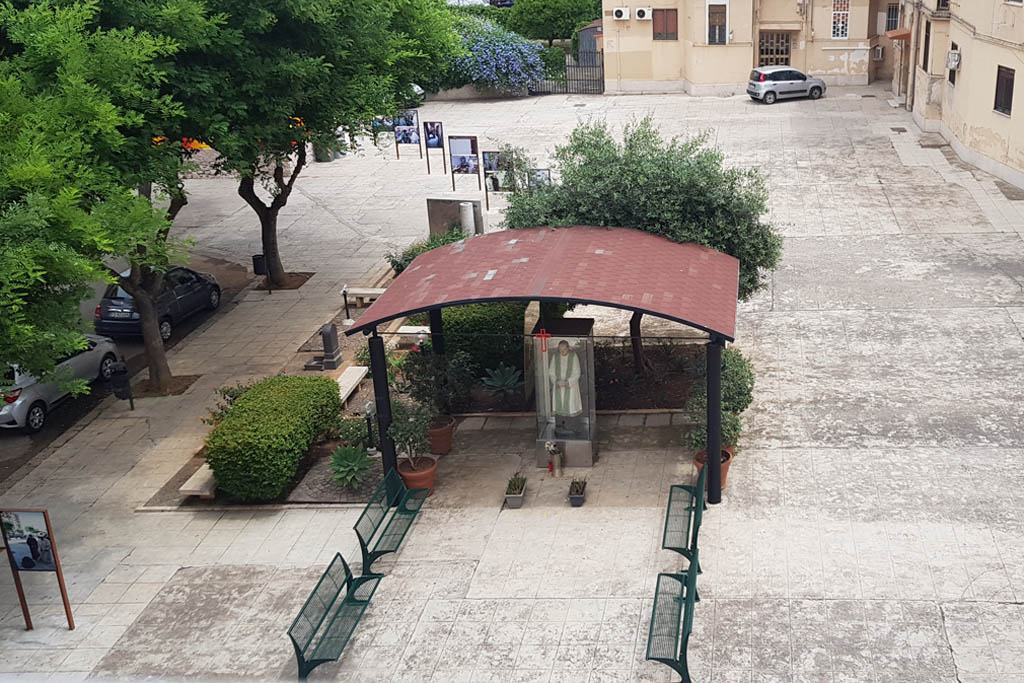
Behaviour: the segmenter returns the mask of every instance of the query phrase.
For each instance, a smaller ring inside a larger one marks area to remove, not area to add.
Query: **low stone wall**
[[[481,90],[472,85],[468,85],[460,88],[454,89],[443,90],[436,93],[428,93],[424,96],[426,101],[452,101],[469,100],[492,99],[506,99],[526,96],[528,94],[525,89],[517,92],[509,92],[490,89]]]

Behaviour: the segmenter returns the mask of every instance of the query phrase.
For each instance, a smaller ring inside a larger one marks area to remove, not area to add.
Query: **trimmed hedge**
[[[404,271],[416,257],[425,252],[444,245],[454,243],[466,239],[471,236],[463,232],[461,227],[453,227],[444,233],[432,236],[425,240],[414,243],[401,252],[385,254],[385,258],[392,267],[397,275]]]
[[[313,441],[334,423],[342,407],[336,381],[329,378],[309,376],[277,376],[257,382],[235,402],[208,436],[206,443],[206,460],[212,469],[219,489],[242,501],[269,501],[281,496],[295,477],[299,463]]]

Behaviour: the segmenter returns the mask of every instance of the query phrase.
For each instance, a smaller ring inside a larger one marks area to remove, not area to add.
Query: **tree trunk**
[[[284,169],[280,162],[275,162],[272,177],[277,192],[269,204],[263,202],[255,192],[255,178],[261,168],[255,163],[240,180],[238,194],[252,207],[260,219],[262,248],[266,263],[268,280],[272,285],[281,286],[285,284],[285,272],[279,250],[277,231],[277,221],[280,210],[286,205],[295,182],[305,164],[306,158],[305,144],[299,144],[295,165],[287,180],[285,180]]]
[[[641,334],[641,320],[644,313],[637,311],[633,313],[630,322],[630,333],[633,356],[634,368],[634,373],[639,376],[645,375],[647,367],[646,360],[644,353]]]
[[[150,380],[151,389],[164,394],[169,393],[173,376],[167,360],[165,347],[159,331],[159,319],[156,302],[163,285],[163,272],[155,271],[151,266],[132,263],[129,275],[119,277],[121,287],[133,297],[135,307],[139,315]],[[167,229],[161,237],[165,240],[171,224],[176,216],[187,203],[187,198],[182,191],[178,194],[173,194],[167,212],[168,220]],[[140,250],[140,257],[144,255],[144,250]]]
[[[159,331],[159,321],[154,297],[147,291],[141,291],[139,296],[134,296],[135,308],[139,312],[142,329],[144,348],[146,352],[150,383],[150,388],[162,394],[168,393],[171,389],[171,384],[173,377],[167,360],[165,347]]]

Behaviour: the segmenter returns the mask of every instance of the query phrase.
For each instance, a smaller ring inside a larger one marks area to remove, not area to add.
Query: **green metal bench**
[[[681,677],[683,683],[692,683],[687,662],[687,648],[692,629],[694,606],[699,600],[696,589],[698,554],[694,548],[691,568],[682,574],[659,573],[652,613],[647,646],[646,659],[663,663],[677,672]]]
[[[670,493],[664,528],[662,548],[674,551],[684,556],[700,572],[699,564],[695,561],[699,531],[702,521],[702,515],[705,508],[705,492],[707,468],[703,467],[700,472],[695,485],[674,485],[670,487]]]
[[[355,577],[339,552],[320,579],[288,631],[296,653],[299,680],[305,680],[313,669],[323,663],[337,660],[341,655],[364,612],[382,577],[378,576],[367,576]]]
[[[359,540],[362,557],[362,575],[372,574],[371,568],[374,561],[382,555],[397,551],[429,493],[429,489],[407,489],[396,470],[392,468],[388,472],[383,482],[379,485],[354,527]],[[371,551],[369,546],[380,527],[384,527]],[[389,509],[395,508],[394,513],[388,518]]]

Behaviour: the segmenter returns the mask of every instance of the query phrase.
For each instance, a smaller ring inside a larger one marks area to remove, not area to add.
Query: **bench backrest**
[[[305,652],[309,647],[328,613],[340,594],[347,593],[348,585],[352,582],[353,574],[341,554],[337,553],[329,566],[322,576],[287,632],[299,650]]]
[[[696,555],[699,531],[702,521],[706,491],[707,467],[705,466],[700,470],[695,487],[696,494],[694,502],[694,510],[690,532],[689,549]]]
[[[388,472],[384,479],[374,492],[364,510],[354,526],[356,532],[364,544],[368,544],[387,515],[390,508],[401,499],[405,492],[404,484],[396,471],[393,467]],[[389,496],[389,491],[396,492]]]
[[[690,567],[686,573],[683,615],[680,638],[680,659],[685,658],[687,642],[692,630],[694,607],[697,596],[696,582],[698,573],[696,570],[699,565],[699,552],[695,546]]]

